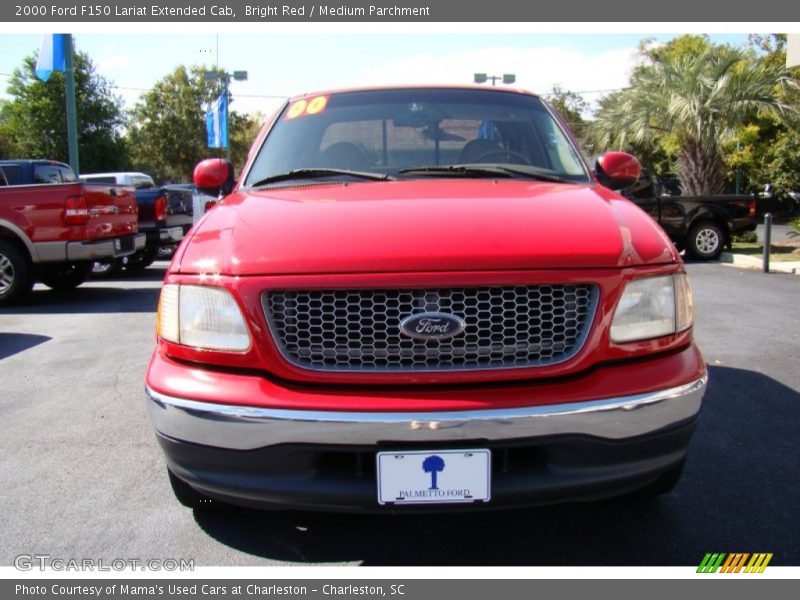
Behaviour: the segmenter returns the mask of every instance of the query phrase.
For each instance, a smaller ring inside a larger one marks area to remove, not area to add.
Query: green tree
[[[69,162],[65,100],[65,78],[62,72],[54,72],[46,83],[39,80],[34,73],[37,56],[25,57],[22,67],[15,69],[6,91],[12,98],[0,106],[0,155],[7,158],[45,158]],[[87,54],[78,51],[74,56],[79,156],[81,172],[91,172],[126,169],[129,162],[123,135],[124,115],[121,98],[113,94],[111,83],[96,72],[95,66]]]
[[[7,128],[2,125],[5,123],[9,101],[0,99],[0,157],[5,158],[9,158],[13,156],[13,142],[9,132],[8,133]]]
[[[677,174],[685,194],[695,195],[718,194],[724,191],[728,170],[723,158],[724,143],[734,138],[737,128],[759,115],[770,115],[779,118],[795,110],[778,90],[797,86],[777,64],[756,57],[755,53],[723,45],[716,45],[699,36],[686,36],[662,48],[642,48],[643,64],[634,71],[629,88],[616,94],[597,114],[596,129],[602,145],[616,145],[657,143],[676,156]]]
[[[218,149],[208,149],[205,117],[207,106],[222,93],[218,82],[206,80],[203,75],[206,69],[199,66],[188,68],[181,66],[158,82],[144,95],[131,112],[131,121],[129,129],[129,142],[135,167],[151,174],[158,180],[163,181],[168,179],[177,182],[191,181],[193,170],[197,163],[206,157],[219,155]],[[231,110],[229,116],[229,135],[232,159],[236,168],[240,170],[245,161],[252,139],[250,135],[254,127],[252,118]]]
[[[589,135],[589,125],[584,117],[589,112],[589,104],[583,97],[576,93],[565,89],[558,85],[554,85],[551,93],[547,95],[547,99],[552,105],[562,116],[580,142],[585,152],[591,154],[593,150],[593,141]]]
[[[737,129],[735,138],[728,143],[726,160],[731,178],[740,176],[742,189],[760,189],[765,183],[772,183],[776,190],[783,192],[800,189],[800,97],[797,86],[777,86],[777,92],[783,102],[794,108],[780,118],[770,114],[761,114]],[[786,62],[786,34],[769,35],[750,35],[750,45],[762,55],[762,60],[773,65],[778,69],[783,69]],[[796,82],[800,76],[800,68],[787,69],[785,74]]]
[[[598,119],[588,123],[588,135],[591,140],[591,145],[597,154],[610,150],[620,150],[628,152],[633,155],[639,160],[643,167],[658,175],[672,174],[675,157],[663,143],[662,136],[658,135],[652,135],[636,141],[629,136],[612,135],[607,129],[608,125],[604,116],[621,102],[626,90],[620,90],[607,95],[600,99],[596,113]]]

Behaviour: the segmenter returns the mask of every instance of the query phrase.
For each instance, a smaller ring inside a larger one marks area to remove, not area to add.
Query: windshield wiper
[[[539,167],[524,165],[490,164],[457,164],[454,165],[410,167],[399,170],[399,174],[463,177],[480,177],[491,176],[510,177],[519,176],[543,181],[556,182],[567,182],[551,171]]]
[[[425,166],[404,168],[399,170],[397,174],[426,175],[452,177],[485,177],[488,175],[496,177],[511,177],[511,174],[494,166],[482,165],[478,166],[474,165],[445,165],[441,166]]]
[[[386,174],[382,174],[349,170],[345,169],[325,168],[300,168],[281,173],[275,174],[261,179],[247,187],[254,188],[265,186],[274,183],[295,179],[313,179],[340,176],[346,176],[361,179],[376,181],[384,181],[393,180],[394,178]]]

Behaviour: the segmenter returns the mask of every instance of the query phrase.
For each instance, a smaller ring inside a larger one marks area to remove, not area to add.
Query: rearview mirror
[[[632,185],[639,179],[641,169],[639,161],[633,156],[624,152],[614,151],[610,151],[600,156],[597,160],[595,167],[595,175],[600,184],[610,189],[615,190],[623,189]]]
[[[200,193],[216,197],[229,195],[232,190],[235,182],[234,177],[234,170],[231,161],[219,158],[212,158],[201,161],[195,168],[193,176],[193,180],[196,187]]]

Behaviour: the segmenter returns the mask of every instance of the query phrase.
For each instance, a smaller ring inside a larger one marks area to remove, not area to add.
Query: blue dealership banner
[[[67,34],[47,34],[43,36],[34,72],[39,79],[46,82],[52,73],[56,71],[64,72],[66,69],[66,62],[64,49],[67,38]]]
[[[227,91],[224,91],[211,105],[206,114],[207,140],[207,146],[210,148],[228,148],[228,102]]]

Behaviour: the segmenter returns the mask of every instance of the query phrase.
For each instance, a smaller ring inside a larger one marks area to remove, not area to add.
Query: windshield
[[[505,176],[523,177],[550,176],[553,181],[588,182],[589,177],[579,153],[540,99],[534,96],[489,90],[409,89],[351,92],[306,98],[288,104],[269,133],[246,177],[244,185],[249,186],[308,177],[347,177],[345,171],[367,174],[386,175],[392,178],[412,178],[446,176],[496,177],[498,169],[453,169],[441,168],[460,165],[514,166]]]

